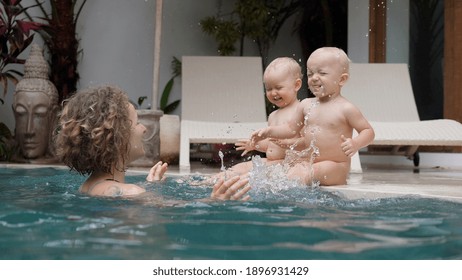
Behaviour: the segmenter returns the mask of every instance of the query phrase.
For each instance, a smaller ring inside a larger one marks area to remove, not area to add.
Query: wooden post
[[[444,117],[462,122],[462,50],[462,1],[456,0],[445,0],[444,5],[444,15],[445,19],[444,26],[445,29],[444,40]]]
[[[386,5],[387,1],[381,0],[370,0],[369,3],[369,63],[386,63],[386,20],[387,22],[386,13]]]

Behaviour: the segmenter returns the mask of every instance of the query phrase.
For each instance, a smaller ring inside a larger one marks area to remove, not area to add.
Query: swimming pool
[[[122,200],[88,197],[78,193],[78,188],[85,178],[63,169],[48,168],[23,169],[19,168],[0,168],[0,259],[68,259],[72,260],[89,259],[220,259],[318,259],[322,260],[339,259],[462,259],[462,204],[447,201],[410,197],[346,200],[340,195],[319,189],[294,186],[252,189],[252,200],[248,202],[213,202],[201,200],[209,196],[210,188],[205,186],[193,186],[192,182],[198,182],[195,176],[168,178],[164,183],[146,183],[143,176],[128,176],[128,182],[138,182],[148,189],[148,195],[136,200]]]

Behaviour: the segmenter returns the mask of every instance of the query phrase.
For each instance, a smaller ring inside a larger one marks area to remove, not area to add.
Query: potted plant
[[[141,167],[151,167],[159,160],[160,156],[160,144],[159,133],[160,127],[159,120],[163,114],[161,110],[141,109],[137,109],[138,118],[139,122],[143,124],[146,128],[146,132],[144,135],[143,140],[145,155],[131,163],[130,166]],[[138,104],[141,106],[145,98],[140,96]]]
[[[79,39],[77,38],[76,27],[81,12],[87,0],[73,0],[45,1],[35,0],[36,5],[42,13],[42,17],[48,24],[38,32],[41,36],[47,48],[49,54],[48,58],[50,67],[50,81],[56,86],[59,96],[59,104],[64,100],[70,97],[77,89],[77,84],[80,77],[77,71],[78,67],[78,57],[81,52],[79,49]],[[26,12],[29,19],[33,18]],[[49,4],[49,8],[45,7]]]
[[[31,34],[31,31],[37,31],[43,28],[44,24],[18,19],[25,11],[33,6],[23,8],[18,5],[20,1],[10,0],[0,0],[1,5],[0,10],[0,46],[1,50],[0,69],[0,84],[3,88],[3,97],[7,94],[9,81],[16,85],[19,81],[19,79],[24,75],[20,71],[8,67],[13,64],[25,64],[25,59],[18,58],[32,42],[34,38],[34,34]],[[0,98],[0,102],[3,104],[4,102],[2,98]]]
[[[0,161],[9,161],[15,150],[15,143],[14,138],[11,132],[7,126],[3,123],[0,123]]]
[[[35,35],[30,32],[40,30],[44,25],[39,23],[23,20],[19,18],[25,11],[34,6],[29,6],[24,8],[19,5],[20,1],[8,0],[0,0],[0,47],[1,51],[0,66],[0,84],[2,88],[2,98],[0,98],[1,105],[5,104],[3,99],[8,92],[9,87],[9,83],[17,84],[23,75],[20,71],[10,67],[13,65],[25,64],[25,60],[19,57],[29,46],[32,42]],[[14,150],[15,146],[13,136],[10,130],[4,123],[0,122],[0,160],[9,160]]]
[[[143,104],[148,96],[140,96],[136,103],[137,111],[140,122],[147,127],[147,132],[144,138],[144,142],[146,155],[131,164],[133,166],[151,166],[159,159],[170,164],[178,162],[179,158],[180,132],[180,123],[178,115],[169,114],[178,107],[180,100],[169,102],[170,96],[174,83],[175,78],[181,75],[181,62],[174,56],[171,63],[172,76],[163,89],[159,106],[159,110],[151,110],[150,105],[143,109]]]

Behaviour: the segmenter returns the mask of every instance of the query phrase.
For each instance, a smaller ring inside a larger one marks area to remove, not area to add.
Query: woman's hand
[[[164,175],[167,170],[168,166],[168,164],[166,163],[162,163],[162,161],[159,161],[151,168],[146,179],[146,180],[150,182],[157,181],[164,179]]]
[[[246,201],[250,199],[250,196],[245,194],[252,188],[248,184],[249,180],[248,178],[240,180],[240,176],[235,176],[225,181],[222,179],[218,179],[213,188],[211,196],[212,199],[221,200],[239,200]]]

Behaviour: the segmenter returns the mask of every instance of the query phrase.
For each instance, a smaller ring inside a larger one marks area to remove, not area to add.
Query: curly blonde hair
[[[56,137],[57,153],[63,163],[83,175],[90,174],[96,170],[104,172],[111,173],[113,167],[117,170],[125,170],[129,155],[129,142],[132,124],[129,118],[129,101],[126,93],[119,88],[111,85],[105,85],[83,90],[75,94],[66,101],[59,120],[59,131]]]

